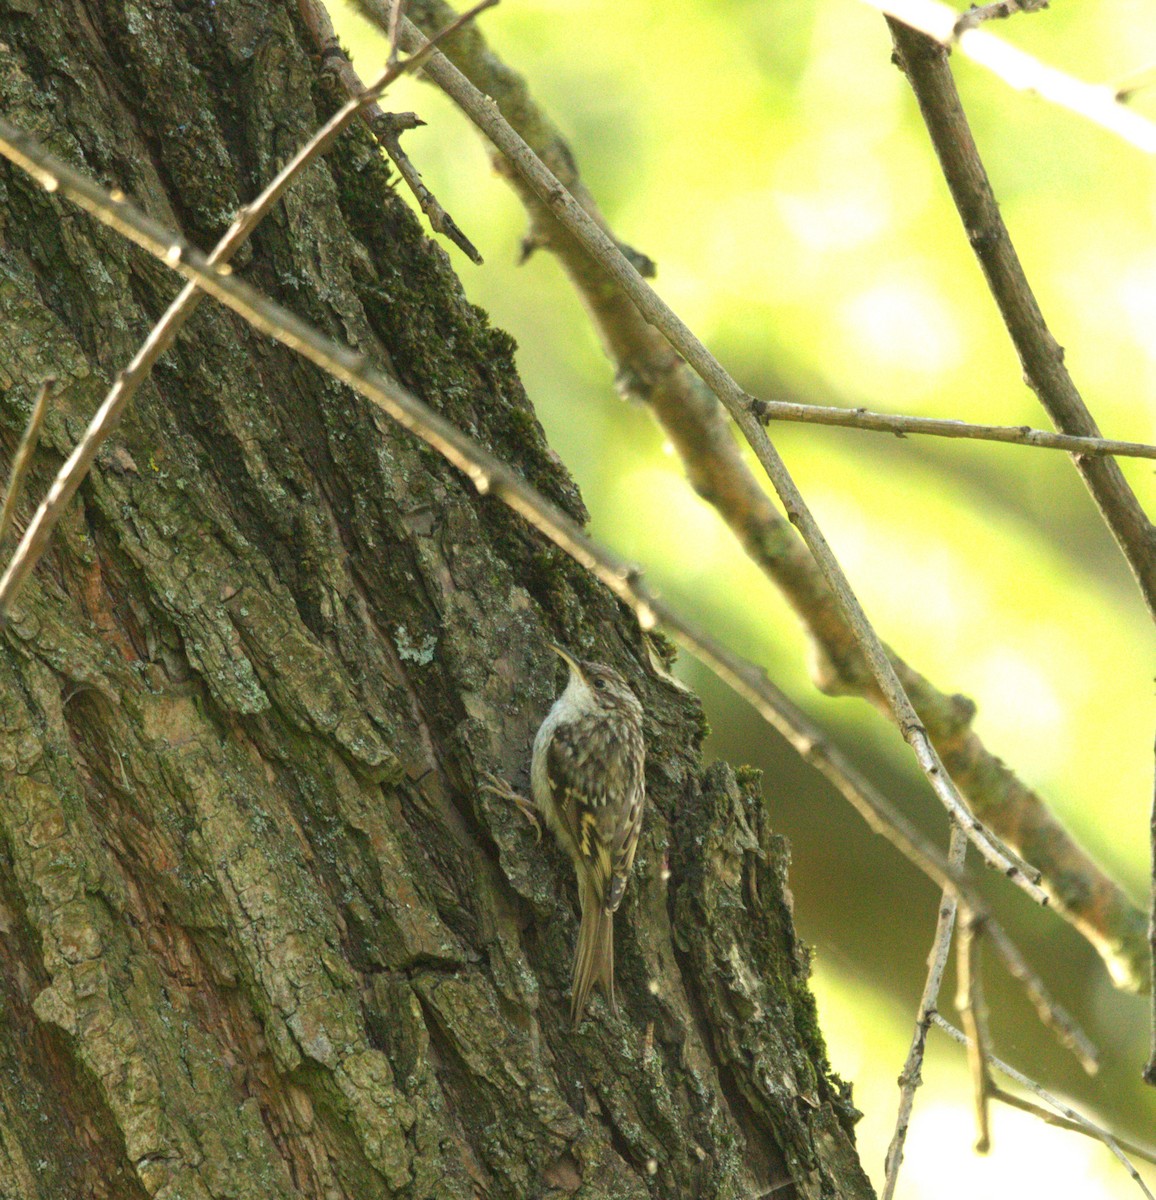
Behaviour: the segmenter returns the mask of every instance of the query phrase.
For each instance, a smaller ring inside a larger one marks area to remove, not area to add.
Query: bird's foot
[[[538,813],[534,804],[516,791],[504,780],[485,770],[482,775],[481,790],[488,792],[514,804],[528,821],[534,826],[537,842],[541,841],[542,831]]]

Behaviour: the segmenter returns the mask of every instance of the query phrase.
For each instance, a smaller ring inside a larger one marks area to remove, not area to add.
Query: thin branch
[[[990,1079],[987,1064],[990,1042],[987,1026],[987,1015],[982,986],[980,926],[966,915],[957,942],[957,991],[956,1006],[968,1038],[967,1047],[977,1125],[976,1153],[987,1154],[991,1144],[989,1111]]]
[[[479,92],[444,56],[434,52],[425,71],[475,121],[562,224],[608,272],[651,324],[658,328],[730,412],[771,481],[790,519],[805,540],[849,627],[894,720],[941,803],[966,832],[984,860],[1005,874],[1042,905],[1048,902],[1047,893],[1038,885],[1039,873],[1001,843],[965,803],[914,708],[887,653],[782,458],[749,408],[749,397],[696,336],[646,282],[608,234],[585,211],[502,116],[493,100]],[[414,46],[424,35],[406,18],[402,28],[402,46]]]
[[[1079,1121],[1068,1118],[1013,1093],[1008,1092],[993,1083],[989,1094],[992,1099],[1035,1116],[1045,1123],[1073,1132],[1103,1142],[1100,1129],[1088,1120]],[[1125,1154],[1156,1165],[1156,1149],[1147,1147],[1118,1135],[1110,1135],[1115,1143]]]
[[[1022,426],[981,425],[957,420],[875,412],[862,408],[849,409],[832,406],[755,399],[751,401],[751,411],[762,422],[780,421],[810,423],[887,433],[902,437],[911,434],[931,435],[948,438],[981,440],[1060,450],[1075,454],[1098,456],[1108,455],[1156,459],[1156,445],[1091,437],[1076,436]]]
[[[1156,124],[1124,106],[1112,88],[1102,84],[1090,84],[1043,63],[985,30],[967,27],[967,14],[962,18],[955,10],[934,0],[861,0],[866,4],[907,27],[918,31],[944,48],[955,47],[964,55],[990,71],[1016,90],[1033,92],[1058,106],[1081,116],[1118,136],[1146,153],[1156,153]]]
[[[927,1034],[935,1014],[948,958],[958,905],[956,895],[946,889],[940,903],[935,935],[928,958],[928,972],[921,997],[912,1042],[899,1078],[900,1100],[895,1129],[885,1157],[885,1178],[881,1200],[892,1200],[897,1182],[916,1092],[923,1082],[921,1073],[925,1052]],[[953,825],[949,844],[948,861],[956,872],[962,870],[968,842],[958,827]]]
[[[386,151],[413,194],[433,231],[447,237],[477,265],[482,265],[484,260],[481,254],[425,184],[421,175],[401,147],[400,132],[406,126],[399,126],[397,115],[382,112],[376,117],[369,117],[369,125],[375,136]]]
[[[826,778],[876,834],[882,836],[944,892],[944,904],[962,903],[972,924],[982,928],[1009,973],[1024,988],[1041,1021],[1076,1058],[1087,1073],[1095,1074],[1099,1065],[1098,1050],[1074,1018],[1052,996],[962,872],[964,838],[955,825],[947,858],[923,836],[893,804],[858,770],[795,703],[752,664],[731,656],[707,635],[679,616],[675,625],[669,612],[661,614],[662,623],[674,631],[676,639],[749,703],[790,744],[800,758]]]
[[[49,390],[56,381],[55,376],[48,376],[42,382],[38,390],[29,420],[13,457],[8,483],[0,508],[0,547],[4,541],[14,518],[16,506],[25,476],[33,457],[46,410]]]
[[[405,8],[405,0],[390,0],[390,10],[387,31],[390,47],[389,60],[391,64],[397,60],[399,45],[398,38],[401,18]]]
[[[387,113],[375,102],[363,100],[359,111],[367,126],[389,156],[398,172],[409,187],[434,232],[447,237],[477,265],[484,263],[481,254],[425,184],[421,176],[400,145],[400,133],[425,124],[414,113]],[[299,0],[299,11],[316,44],[326,70],[332,72],[349,99],[364,98],[366,88],[339,42],[327,11],[320,0]],[[391,38],[391,65],[395,60],[396,45]]]
[[[59,472],[29,524],[0,580],[0,621],[7,614],[17,592],[46,549],[54,527],[90,469],[101,446],[116,428],[129,401],[204,297],[191,282],[176,297],[125,370],[120,373],[91,420],[83,436]],[[364,104],[370,103],[403,73],[416,69],[434,49],[436,37],[418,47],[406,62],[391,65],[371,87],[346,103],[303,145],[254,202],[242,208],[231,226],[205,262],[219,274],[227,273],[229,260],[300,173],[328,150]],[[447,36],[498,0],[483,0],[448,26],[440,36]],[[116,193],[112,200],[123,202],[123,194]]]
[[[972,907],[972,920],[982,927],[984,933],[1014,979],[1020,983],[1035,1008],[1039,1019],[1077,1059],[1090,1076],[1099,1070],[1098,1050],[1070,1016],[1046,991],[1041,991],[1041,982],[1003,929],[984,912]]]
[[[855,694],[883,707],[852,635],[812,557],[755,478],[737,444],[720,404],[611,278],[606,267],[557,221],[551,210],[507,163],[500,150],[491,147],[494,165],[521,197],[531,221],[530,242],[555,254],[581,296],[616,368],[616,382],[623,391],[649,406],[680,455],[693,488],[716,508],[750,557],[791,601],[815,642],[816,684],[828,694]],[[1118,986],[1138,990],[1147,985],[1149,957],[1145,918],[1123,890],[1072,839],[1041,798],[984,745],[974,729],[975,706],[968,698],[941,690],[896,655],[895,666],[919,714],[977,813],[1042,869],[1060,910],[1097,948]],[[598,225],[608,228],[578,173],[573,151],[530,94],[524,80],[494,53],[475,26],[445,46],[454,63],[496,104]],[[452,10],[441,0],[410,0],[409,13],[427,30],[438,28]],[[373,0],[356,0],[359,8],[373,18]]]
[[[990,3],[972,7],[957,19],[954,31],[957,38],[964,30],[973,28],[986,21],[1000,19],[1007,19],[1019,12],[1035,12],[1048,7],[1048,0],[999,0],[995,3]]]
[[[1040,1085],[1013,1067],[993,1055],[988,1055],[987,1060],[990,1065],[1038,1097],[1066,1118],[1071,1127],[1103,1143],[1123,1165],[1148,1200],[1155,1200],[1139,1173],[1124,1153],[1119,1139],[1049,1093]],[[961,1045],[966,1045],[968,1039],[965,1034],[945,1020],[940,1014],[935,1013],[932,1022]],[[1130,1145],[1129,1150],[1150,1161],[1156,1161],[1155,1152]],[[999,1092],[1000,1098],[1027,1111],[1033,1111],[1024,1104],[1006,1100],[1004,1093]]]
[[[1065,433],[1097,438],[1101,434],[1064,365],[1063,352],[1045,323],[1005,226],[958,95],[944,48],[896,20],[888,19],[899,62],[915,94],[944,175],[968,237],[1021,362],[1025,378],[1056,425]],[[1156,620],[1156,539],[1153,528],[1117,463],[1111,458],[1075,456],[1075,464],[1134,573],[1150,613]]]

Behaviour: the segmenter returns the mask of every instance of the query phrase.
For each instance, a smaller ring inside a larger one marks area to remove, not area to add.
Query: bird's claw
[[[534,826],[537,842],[541,841],[542,831],[538,813],[534,805],[514,789],[504,780],[487,771],[482,771],[483,781],[480,785],[481,790],[488,792],[514,804],[528,821]]]

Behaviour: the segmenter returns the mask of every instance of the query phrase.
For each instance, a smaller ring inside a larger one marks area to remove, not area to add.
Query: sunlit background
[[[507,0],[481,19],[487,36],[570,138],[586,180],[619,236],[658,260],[658,289],[750,391],[765,396],[1046,428],[962,233],[880,15],[851,0],[614,0]],[[1050,451],[779,425],[771,431],[883,637],[941,687],[976,699],[982,738],[1030,783],[1138,901],[1145,897],[1154,713],[1151,625],[1128,572],[1067,457]],[[616,399],[611,370],[570,289],[545,253],[516,268],[524,215],[465,120],[430,87],[408,80],[388,97],[390,108],[417,110],[429,124],[405,143],[428,182],[487,259],[480,269],[448,248],[469,295],[518,339],[520,371],[552,443],[582,486],[595,534],[643,565],[651,582],[743,653],[759,659],[927,829],[943,840],[945,825],[898,736],[860,702],[824,700],[808,682],[805,641],[789,609],[690,489],[649,413]],[[1106,435],[1156,441],[1156,191],[1153,161],[1104,133],[957,60],[958,83],[1005,218],[1077,385]],[[682,663],[710,710],[712,753],[763,767],[773,825],[792,840],[797,923],[815,950],[814,984],[835,1069],[854,1081],[862,1160],[879,1184],[938,898],[743,706],[692,661]],[[1156,1095],[1138,1081],[1147,1050],[1146,1002],[1114,992],[1096,955],[1060,921],[998,887],[996,907],[1061,1001],[1075,1010],[1105,1052],[1104,1070],[1090,1081],[1040,1029],[1025,1000],[992,965],[987,988],[997,1052],[1100,1121],[1147,1144],[1156,1143]],[[997,1106],[991,1155],[974,1156],[968,1080],[960,1050],[933,1032],[898,1195],[1112,1197],[1140,1194],[1118,1163],[1098,1144]],[[1057,1],[1052,9],[990,27],[1045,60],[1091,81],[1116,80],[1156,62],[1156,4]],[[382,43],[347,13],[334,13],[365,76],[383,59]],[[1149,512],[1156,511],[1153,463],[1124,460],[1124,470]],[[1137,106],[1156,116],[1156,95]]]

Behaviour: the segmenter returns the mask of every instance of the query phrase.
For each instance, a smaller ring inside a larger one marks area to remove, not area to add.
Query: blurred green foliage
[[[756,395],[1046,428],[967,244],[880,16],[851,0],[709,0],[680,4],[508,0],[483,17],[485,34],[569,136],[586,180],[618,235],[658,260],[660,292]],[[1146,893],[1154,715],[1151,626],[1126,567],[1067,457],[1050,451],[779,425],[771,431],[883,637],[942,688],[973,696],[983,739],[1041,791],[1079,838],[1140,898]],[[616,398],[611,370],[572,292],[546,254],[515,267],[524,215],[465,121],[433,90],[408,80],[387,97],[389,108],[416,109],[430,124],[405,142],[429,184],[488,260],[480,269],[449,248],[469,295],[519,339],[521,372],[552,443],[582,485],[596,534],[642,564],[652,582],[737,648],[762,662],[938,837],[944,825],[897,735],[860,702],[823,700],[808,683],[806,644],[788,607],[735,547],[722,522],[693,495],[649,414]],[[1005,217],[1039,301],[1089,407],[1108,436],[1156,440],[1156,184],[1153,161],[1107,134],[956,59],[960,90]],[[934,918],[935,894],[846,811],[734,698],[692,663],[683,666],[709,706],[716,753],[765,767],[768,805],[794,844],[798,923],[817,946],[817,985],[836,1064],[856,1080],[864,1161],[878,1180]],[[995,888],[996,903],[1060,997],[1086,1021],[1109,1060],[1097,1081],[1085,1080],[1040,1031],[1024,1000],[993,971],[989,991],[999,1052],[1135,1136],[1156,1143],[1156,1105],[1137,1080],[1145,1053],[1145,1002],[1114,993],[1091,949],[1054,918]],[[976,1166],[960,1054],[939,1044],[919,1101],[902,1195],[1007,1194],[1024,1187],[1052,1196],[1117,1196],[1135,1188],[1105,1150],[1012,1113],[997,1115],[995,1156]],[[1156,12],[1150,2],[1057,3],[1050,10],[990,26],[997,34],[1088,81],[1120,79],[1156,61]],[[367,78],[385,52],[366,25],[339,11],[342,32]],[[1124,460],[1124,470],[1149,512],[1156,511],[1153,463]],[[1156,116],[1156,88],[1136,106]]]

